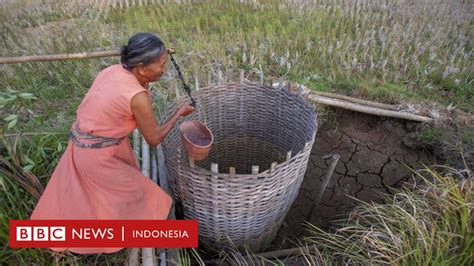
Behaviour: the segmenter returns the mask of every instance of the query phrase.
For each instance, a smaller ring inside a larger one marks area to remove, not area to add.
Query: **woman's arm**
[[[149,96],[146,92],[142,92],[135,95],[131,100],[131,108],[136,120],[141,133],[150,146],[154,146],[158,145],[166,136],[174,126],[179,118],[182,116],[186,116],[190,114],[194,111],[193,107],[189,105],[184,105],[163,124],[159,126],[154,116],[151,100]]]

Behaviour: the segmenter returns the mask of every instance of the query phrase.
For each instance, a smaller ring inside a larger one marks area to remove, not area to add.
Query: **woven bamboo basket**
[[[195,162],[189,159],[182,145],[179,130],[176,126],[162,144],[172,189],[177,200],[182,203],[185,219],[197,219],[199,223],[199,239],[204,248],[220,250],[232,243],[237,247],[248,246],[253,252],[262,250],[269,246],[296,197],[304,176],[317,129],[316,110],[297,94],[285,89],[251,83],[229,83],[218,85],[210,85],[192,94],[199,104],[198,111],[185,119],[205,121],[214,135],[214,142],[208,157],[204,161]],[[176,111],[179,102],[169,106],[163,121]]]

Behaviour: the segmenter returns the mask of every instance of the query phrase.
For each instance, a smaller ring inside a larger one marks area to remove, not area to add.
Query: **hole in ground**
[[[419,182],[419,180],[413,180],[412,173],[408,167],[415,169],[423,168],[423,164],[432,165],[436,160],[431,151],[416,144],[416,133],[421,124],[404,120],[385,118],[347,111],[340,109],[329,109],[322,117],[304,180],[300,188],[299,193],[272,245],[268,250],[274,250],[294,247],[290,240],[300,238],[308,234],[304,229],[303,224],[307,221],[325,230],[329,229],[330,221],[347,217],[350,211],[356,206],[357,202],[352,197],[368,202],[382,203],[382,193],[394,193],[393,188],[400,188],[403,183]],[[327,154],[339,154],[341,157],[319,204],[314,206],[323,178],[328,166],[329,162],[320,158]]]

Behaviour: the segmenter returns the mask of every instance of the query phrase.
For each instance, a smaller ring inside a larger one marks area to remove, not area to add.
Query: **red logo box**
[[[198,247],[198,222],[195,220],[9,220],[9,235],[10,239],[9,246],[13,248],[48,247],[149,247],[172,248],[185,248]]]

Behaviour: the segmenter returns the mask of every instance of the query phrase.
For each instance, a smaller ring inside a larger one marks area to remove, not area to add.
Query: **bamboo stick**
[[[166,168],[163,150],[161,144],[157,146],[156,152],[158,160],[158,162],[159,184],[162,189],[169,194],[172,194],[171,187],[170,188],[168,173]],[[174,210],[169,211],[173,211],[173,215],[174,214]],[[175,217],[171,218],[174,219],[174,218]]]
[[[166,250],[164,250],[160,253],[159,258],[160,258],[159,263],[160,266],[167,266],[167,263]]]
[[[24,63],[31,62],[50,61],[81,59],[97,58],[104,57],[120,56],[120,51],[100,51],[98,52],[88,52],[68,54],[43,55],[30,56],[10,57],[4,57],[0,58],[0,64]]]
[[[129,266],[138,266],[139,249],[137,248],[131,248],[129,252],[128,265]]]
[[[137,164],[139,164],[140,152],[140,134],[138,129],[135,129],[133,132],[133,149],[135,156]]]
[[[161,144],[155,149],[157,159],[158,169],[158,176],[160,187],[168,194],[173,197],[173,193],[170,186],[168,177],[168,173],[166,168],[164,156],[163,151]],[[178,255],[175,249],[167,249],[160,254],[160,265],[162,265],[168,261],[172,261],[176,262],[180,260],[178,260]],[[175,214],[175,203],[173,198],[173,201],[168,217],[171,221],[176,219]]]
[[[150,148],[148,144],[144,138],[142,136],[142,174],[149,178],[150,178]],[[142,265],[146,266],[150,266],[155,265],[154,250],[153,248],[142,248]]]
[[[151,179],[152,179],[154,183],[158,184],[158,164],[156,148],[154,149],[150,149],[151,157]],[[155,266],[156,264],[156,260],[160,259],[160,265],[162,265],[166,266],[166,249],[162,249],[160,254],[158,258],[155,258],[154,263]],[[152,250],[154,254],[154,249],[152,249]]]
[[[151,179],[152,179],[154,183],[158,184],[158,168],[156,154],[153,149],[150,151],[151,157]]]
[[[338,94],[324,92],[316,91],[312,91],[312,93],[318,95],[330,98],[332,98],[349,101],[355,103],[357,103],[369,106],[381,108],[389,110],[393,110],[396,111],[398,107],[396,105],[392,105],[386,104],[370,101],[365,100],[352,97]]]
[[[420,122],[431,122],[434,120],[431,118],[403,112],[399,112],[380,108],[368,106],[337,99],[333,99],[326,97],[312,94],[309,95],[309,99],[317,103],[341,108],[353,111],[365,113],[374,115],[390,117]]]
[[[138,163],[138,159],[140,151],[140,138],[139,133],[137,128],[133,132],[133,149],[136,159],[137,165]],[[128,262],[128,266],[137,266],[139,265],[138,260],[139,262],[139,248],[131,248],[129,254]]]
[[[32,62],[47,61],[69,60],[82,59],[96,58],[107,57],[120,56],[121,52],[118,50],[112,50],[110,51],[84,52],[80,53],[64,54],[39,55],[28,56],[10,57],[0,57],[0,64],[26,63]],[[175,48],[167,48],[168,52],[175,53]]]

